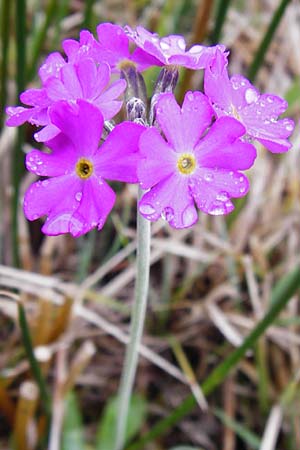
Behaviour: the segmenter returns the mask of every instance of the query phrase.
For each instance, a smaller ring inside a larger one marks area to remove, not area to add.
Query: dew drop
[[[207,173],[204,175],[204,179],[208,182],[212,182],[214,178],[213,174],[209,173]]]
[[[192,54],[199,54],[203,51],[201,50],[204,48],[199,45],[195,45],[191,47],[188,52]]]
[[[141,214],[150,215],[154,213],[155,213],[155,209],[149,204],[141,204],[139,208],[139,209],[141,213]]]
[[[241,194],[245,193],[246,189],[245,187],[241,187],[239,190],[239,191]]]
[[[191,226],[197,221],[198,217],[196,210],[193,205],[189,205],[184,211],[182,215],[182,222],[185,227],[187,227]]]
[[[80,191],[75,194],[75,198],[79,203],[81,201],[82,197],[82,192]]]
[[[164,50],[169,50],[170,46],[167,42],[163,41],[161,41],[160,44],[161,49]]]
[[[180,38],[177,40],[177,44],[180,50],[185,51],[185,43],[184,39]]]
[[[43,180],[41,183],[43,187],[47,187],[45,186],[49,185],[49,180]]]
[[[273,104],[274,100],[272,96],[268,96],[267,98],[267,102],[271,104],[272,102]]]
[[[226,208],[225,205],[219,204],[219,203],[217,204],[212,204],[209,209],[208,212],[209,214],[214,215],[222,215],[226,212]]]
[[[224,202],[228,201],[229,197],[228,193],[224,191],[221,191],[221,192],[217,194],[216,199],[220,201]]]
[[[37,214],[35,214],[32,216],[32,220],[35,220],[39,218],[39,215]]]
[[[294,128],[292,124],[291,123],[287,123],[285,127],[287,131],[293,131]]]
[[[250,104],[256,101],[258,97],[258,94],[256,90],[252,88],[248,88],[245,92],[245,98],[247,103]]]
[[[29,161],[27,163],[27,168],[32,171],[36,171],[37,170],[37,166],[33,163]]]
[[[187,97],[189,101],[193,101],[194,99],[194,94],[191,92],[190,91],[187,95]]]

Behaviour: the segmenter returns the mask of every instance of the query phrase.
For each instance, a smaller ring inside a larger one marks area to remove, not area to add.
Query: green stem
[[[223,25],[224,24],[228,8],[230,4],[231,0],[219,0],[219,3],[216,15],[216,17],[214,29],[212,34],[210,40],[212,44],[216,44],[219,42]]]
[[[138,361],[138,348],[140,344],[144,325],[146,311],[149,283],[150,253],[151,223],[139,214],[137,216],[137,274],[135,290],[135,296],[132,313],[130,335],[130,341],[127,347],[126,351],[124,367],[121,380],[119,392],[119,403],[116,436],[115,450],[123,450],[126,438],[126,431],[129,407]],[[143,193],[139,188],[139,199]]]
[[[248,73],[248,78],[253,82],[254,82],[259,69],[263,62],[266,53],[272,40],[274,34],[277,28],[284,13],[286,8],[291,1],[292,0],[282,0],[277,9],[273,15],[271,22],[256,53],[253,61],[249,68]]]
[[[55,17],[57,13],[57,0],[50,0],[47,6],[47,8],[44,21],[42,25],[36,34],[34,39],[32,48],[31,52],[32,56],[31,60],[27,68],[27,79],[30,80],[34,77],[36,70],[38,61],[40,57],[42,48],[46,38],[49,26]]]
[[[90,29],[93,16],[93,8],[94,0],[87,0],[85,1],[85,5],[84,20],[82,26],[83,29]]]
[[[40,391],[41,399],[45,414],[47,418],[48,423],[50,423],[50,397],[48,391],[47,386],[42,373],[38,362],[35,357],[29,328],[26,317],[25,311],[22,303],[18,303],[19,320],[19,324],[21,329],[22,339],[25,350],[30,366],[32,374],[38,385]]]
[[[215,388],[219,386],[226,377],[236,366],[246,353],[248,349],[252,348],[258,339],[274,321],[280,312],[300,287],[300,267],[298,266],[294,270],[282,278],[277,284],[272,292],[270,307],[267,313],[251,332],[245,339],[242,345],[232,352],[222,363],[217,366],[201,386],[202,392],[206,396],[213,392]],[[145,448],[146,444],[163,434],[176,424],[184,417],[192,411],[196,405],[196,401],[193,395],[190,395],[168,416],[156,424],[151,431],[146,434],[138,441],[127,448],[127,450],[136,450]]]

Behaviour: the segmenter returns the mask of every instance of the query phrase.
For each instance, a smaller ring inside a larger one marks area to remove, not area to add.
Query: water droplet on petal
[[[258,94],[256,90],[252,88],[248,88],[245,92],[245,98],[247,103],[250,104],[256,101],[258,97]]]
[[[245,193],[246,189],[245,187],[241,187],[239,190],[239,191],[241,194]]]
[[[168,222],[170,222],[174,217],[174,212],[173,208],[169,207],[166,207],[161,214],[161,217]]]
[[[35,220],[39,218],[39,215],[37,214],[35,214],[32,216],[32,220]]]
[[[49,180],[43,180],[41,183],[43,187],[45,187],[49,184]]]
[[[204,179],[208,182],[212,182],[214,178],[213,174],[209,173],[205,173],[207,174],[204,174]]]
[[[180,50],[185,51],[185,47],[186,47],[184,39],[180,38],[177,40],[177,44]]]
[[[226,208],[225,205],[219,204],[221,203],[216,203],[211,205],[208,211],[209,214],[214,215],[222,215],[226,212]]]
[[[187,97],[189,101],[193,101],[194,99],[194,94],[191,92],[190,91],[187,95]]]
[[[194,205],[189,205],[184,211],[182,215],[182,221],[184,226],[187,227],[191,226],[197,221],[198,217],[198,215]]]
[[[82,192],[80,191],[75,194],[75,198],[79,203],[81,201],[82,197]]]
[[[163,50],[167,50],[171,47],[170,46],[167,42],[163,41],[161,41],[160,44],[161,49]]]
[[[293,131],[294,128],[292,124],[291,123],[287,123],[285,127],[287,131]]]
[[[141,204],[139,208],[139,209],[141,213],[142,214],[146,215],[150,215],[154,213],[155,213],[155,209],[149,204]]]
[[[223,191],[222,191],[218,193],[216,197],[216,199],[220,201],[225,202],[229,199],[229,196],[227,192]]]

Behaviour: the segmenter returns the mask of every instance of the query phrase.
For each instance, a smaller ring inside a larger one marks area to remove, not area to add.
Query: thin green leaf
[[[231,0],[219,0],[219,3],[216,14],[216,18],[213,32],[210,40],[212,44],[216,44],[218,43],[220,39],[223,26],[225,22],[226,17],[227,13]]]
[[[260,446],[260,438],[254,433],[247,428],[247,427],[235,420],[230,417],[221,410],[215,408],[214,413],[222,422],[225,426],[233,430],[236,434],[238,436],[254,450],[259,450]]]
[[[113,397],[107,405],[105,409],[99,425],[96,441],[96,450],[112,450],[115,443],[115,436],[116,420],[118,413],[118,397]],[[135,434],[139,431],[146,417],[146,411],[147,405],[145,400],[140,396],[135,394],[132,397],[127,421],[126,442],[133,438]]]
[[[252,63],[249,68],[248,73],[248,78],[253,82],[254,82],[257,74],[263,62],[265,55],[267,51],[279,24],[284,14],[286,8],[291,1],[292,0],[282,0],[278,7],[274,13],[272,19],[268,28],[263,38],[255,55]]]
[[[32,341],[28,324],[27,322],[25,310],[22,304],[19,301],[18,306],[19,320],[19,324],[21,329],[22,339],[25,350],[30,366],[32,374],[36,381],[38,385],[40,391],[41,399],[44,410],[49,422],[50,422],[51,409],[50,408],[50,397],[46,383],[42,372],[39,364],[35,357],[34,352]]]
[[[62,446],[61,450],[84,450],[84,438],[82,422],[82,418],[80,410],[76,396],[74,392],[70,392],[66,398],[64,422],[62,434]]]

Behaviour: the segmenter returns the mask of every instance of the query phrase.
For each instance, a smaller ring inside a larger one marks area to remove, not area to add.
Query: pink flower
[[[7,121],[7,126],[18,126],[27,121],[36,126],[44,126],[45,128],[35,134],[36,141],[43,141],[48,140],[55,136],[59,131],[55,125],[51,123],[48,112],[50,107],[60,100],[66,100],[73,104],[78,99],[84,99],[88,101],[98,108],[103,115],[105,120],[108,120],[115,116],[121,108],[123,102],[117,98],[122,94],[126,87],[126,80],[118,80],[108,86],[110,79],[111,72],[109,67],[105,62],[98,65],[90,58],[81,58],[75,64],[65,62],[61,55],[55,53],[50,55],[40,69],[39,73],[43,84],[42,89],[30,89],[22,93],[20,99],[24,103],[32,108],[16,107],[7,107],[7,113],[10,117]]]
[[[276,153],[280,152],[284,152],[290,149],[291,145],[287,139],[293,131],[294,127],[294,121],[288,118],[280,119],[277,118],[287,109],[288,105],[286,101],[277,96],[269,94],[261,94],[247,79],[240,75],[234,75],[229,79],[227,68],[227,60],[221,52],[217,51],[215,57],[205,71],[205,76],[204,85],[206,94],[210,99],[216,113],[218,117],[225,115],[231,115],[238,119],[245,127],[247,134],[261,143],[272,152]]]
[[[157,65],[158,61],[150,55],[142,51],[138,48],[131,52],[130,49],[130,40],[123,28],[117,25],[109,23],[103,23],[97,26],[97,33],[99,42],[97,59],[108,63],[113,71],[118,72],[123,68],[121,67],[128,65],[128,63],[136,66],[138,71],[142,71],[154,65]]]
[[[26,158],[26,166],[28,170],[40,176],[49,178],[38,181],[30,186],[25,195],[24,202],[24,211],[27,218],[31,221],[43,216],[48,216],[42,230],[45,234],[54,235],[69,233],[76,237],[88,232],[93,228],[101,229],[115,201],[115,193],[105,180],[114,180],[133,183],[137,182],[136,166],[139,158],[138,147],[138,140],[145,127],[129,122],[124,122],[114,128],[103,144],[99,146],[103,125],[103,117],[99,109],[87,102],[79,99],[76,104],[60,101],[50,108],[49,114],[51,121],[61,132],[54,138],[45,144],[53,151],[50,155],[37,150],[31,151]]]
[[[87,30],[81,30],[80,35],[79,41],[72,39],[66,39],[62,42],[62,46],[67,57],[68,62],[75,63],[86,57],[91,58],[96,62],[103,62],[103,60],[99,60],[98,56],[98,52],[100,48],[99,44],[92,34]]]
[[[150,55],[157,60],[153,65],[161,66],[168,65],[177,65],[196,70],[205,68],[214,56],[217,49],[221,52],[225,52],[225,48],[223,45],[219,45],[211,47],[202,46],[198,44],[193,46],[188,50],[186,50],[186,43],[182,35],[171,35],[160,38],[158,34],[150,32],[141,26],[138,26],[135,31],[126,25],[125,30],[127,34],[135,43],[140,49],[139,56],[146,54]]]
[[[256,150],[252,145],[239,139],[245,132],[244,126],[234,118],[224,117],[219,119],[206,131],[212,120],[213,111],[206,96],[200,92],[187,92],[181,109],[176,102],[174,95],[170,93],[162,95],[157,102],[156,111],[156,119],[163,133],[163,137],[155,127],[148,128],[140,138],[141,159],[138,164],[138,175],[141,187],[148,190],[143,196],[139,204],[140,213],[149,220],[155,221],[162,217],[166,219],[172,227],[178,228],[190,227],[198,220],[198,215],[195,205],[205,213],[215,215],[227,214],[235,208],[229,198],[245,196],[249,187],[248,179],[239,171],[251,168],[256,156]]]

